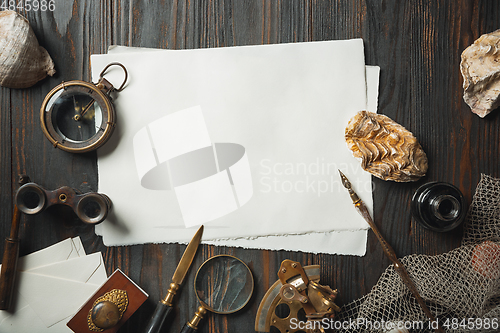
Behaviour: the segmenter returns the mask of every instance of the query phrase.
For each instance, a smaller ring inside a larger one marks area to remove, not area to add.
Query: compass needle
[[[84,108],[80,115],[81,115],[82,118],[93,105],[95,101],[95,99],[92,99]]]

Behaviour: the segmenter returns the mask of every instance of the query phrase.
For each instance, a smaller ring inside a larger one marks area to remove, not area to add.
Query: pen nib
[[[344,174],[339,170],[343,186],[347,189],[354,204],[356,204],[356,205],[362,201],[354,191],[350,182]]]
[[[350,182],[344,174],[339,170],[337,171],[339,171],[342,182],[342,185],[347,189],[351,189],[351,187],[352,187]]]

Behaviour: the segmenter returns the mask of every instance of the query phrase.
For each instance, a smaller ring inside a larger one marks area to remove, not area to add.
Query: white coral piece
[[[460,68],[463,78],[464,97],[465,102],[471,107],[472,112],[481,117],[485,116],[500,106],[500,29],[488,34],[483,35],[462,52]]]

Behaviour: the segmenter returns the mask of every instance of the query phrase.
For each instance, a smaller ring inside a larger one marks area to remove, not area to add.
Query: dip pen
[[[339,170],[343,185],[348,191],[355,207],[360,214],[366,221],[375,234],[379,241],[385,254],[392,262],[395,270],[400,276],[404,284],[405,284],[416,299],[418,303],[431,322],[436,322],[435,318],[432,314],[419,294],[417,289],[410,277],[404,265],[398,259],[395,252],[383,237],[373,221],[364,202],[363,202],[353,190],[350,182],[344,174]],[[444,333],[445,331],[438,322],[438,327],[434,330],[437,332]]]

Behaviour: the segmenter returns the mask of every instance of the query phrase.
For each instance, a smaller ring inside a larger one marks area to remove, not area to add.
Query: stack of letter
[[[0,333],[21,333],[26,332],[47,333],[72,332],[66,325],[68,321],[97,289],[106,281],[107,277],[101,252],[86,255],[79,237],[68,239],[19,259],[18,266],[18,273],[12,308],[10,311],[0,311]]]

